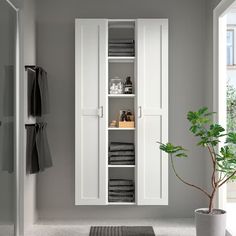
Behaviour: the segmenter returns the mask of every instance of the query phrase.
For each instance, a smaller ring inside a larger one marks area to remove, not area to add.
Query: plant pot
[[[208,209],[206,208],[202,208],[195,210],[195,215],[196,235],[199,236],[225,236],[226,228],[226,211],[219,209],[214,209],[212,213],[210,214],[206,213],[208,212]]]

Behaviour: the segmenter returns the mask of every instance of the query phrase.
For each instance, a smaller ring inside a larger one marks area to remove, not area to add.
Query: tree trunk
[[[215,196],[217,188],[214,188],[210,198],[209,207],[209,214],[212,212],[213,208],[213,203]]]

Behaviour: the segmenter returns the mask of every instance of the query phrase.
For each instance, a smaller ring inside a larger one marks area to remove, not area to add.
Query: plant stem
[[[213,171],[211,179],[211,183],[213,188],[215,187],[216,183],[215,179],[216,167],[216,163],[215,158],[211,149],[209,145],[207,145],[207,148],[210,154],[212,160],[213,166]]]
[[[177,173],[175,168],[172,154],[170,154],[171,160],[171,162],[172,168],[177,178],[182,182],[187,185],[197,189],[204,193],[207,197],[211,199],[211,195],[208,193],[203,189],[193,184],[187,182],[178,175],[178,173]]]
[[[217,185],[213,190],[213,191],[210,197],[209,209],[209,213],[211,213],[213,208],[213,202],[217,188],[219,187]]]
[[[235,170],[232,174],[221,183],[219,184],[219,188],[220,187],[224,184],[236,174],[236,172]]]

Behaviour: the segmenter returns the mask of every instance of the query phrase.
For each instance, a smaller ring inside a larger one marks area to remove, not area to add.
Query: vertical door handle
[[[142,107],[140,105],[138,108],[138,118],[142,118]]]
[[[102,105],[100,108],[100,118],[103,118],[104,116],[104,110]]]

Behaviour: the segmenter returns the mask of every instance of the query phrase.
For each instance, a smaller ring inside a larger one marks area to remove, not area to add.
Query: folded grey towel
[[[109,43],[109,49],[112,48],[134,48],[134,44],[132,43]]]
[[[121,179],[110,179],[109,182],[109,186],[117,186],[121,185],[121,186],[125,185],[126,186],[131,186],[129,185],[133,186],[134,184],[133,180]]]
[[[134,48],[109,48],[109,53],[124,52],[129,52],[134,53]]]
[[[135,163],[135,161],[110,161],[109,164],[112,165],[134,165]]]
[[[134,144],[132,143],[127,143],[115,142],[111,142],[109,146],[109,151],[133,151],[134,149]]]
[[[135,152],[133,151],[113,151],[111,152],[110,150],[109,155],[109,157],[118,156],[134,156],[135,154]]]
[[[132,39],[110,39],[109,41],[109,45],[111,43],[117,44],[118,43],[130,44],[128,43],[134,44],[134,40]]]
[[[110,156],[109,159],[111,161],[133,161],[135,158],[135,156]]]
[[[119,197],[121,198],[117,197],[109,197],[108,200],[110,202],[134,202],[134,198],[132,196],[131,198],[127,197]]]
[[[114,52],[111,53],[110,51],[109,56],[131,56],[129,57],[134,56],[136,55],[134,53],[122,52],[118,52],[112,53]]]
[[[130,191],[134,190],[134,186],[109,186],[109,191],[121,191],[119,192],[124,191]]]
[[[113,192],[109,191],[109,197],[121,197],[119,198],[126,197],[132,197],[133,199],[134,195],[134,192],[133,191],[131,192]]]

